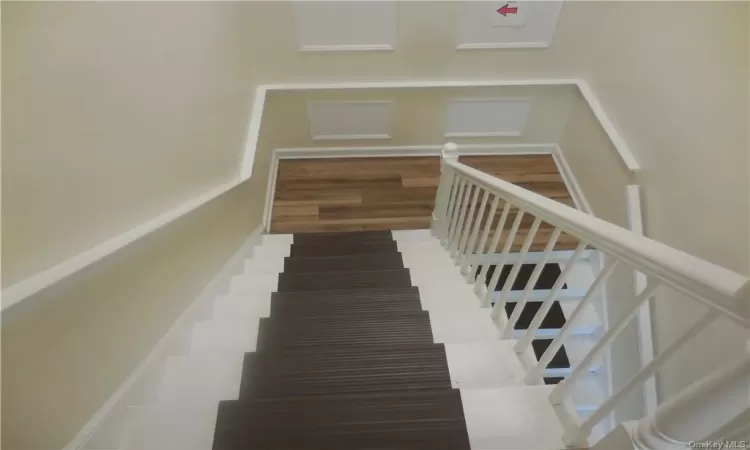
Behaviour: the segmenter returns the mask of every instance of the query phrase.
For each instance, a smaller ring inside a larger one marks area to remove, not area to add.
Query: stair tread
[[[358,242],[393,241],[393,234],[389,231],[379,230],[377,231],[349,232],[308,233],[295,233],[293,236],[293,243],[298,244],[310,244],[340,242]]]
[[[247,353],[244,358],[240,398],[257,397],[278,397],[389,391],[451,388],[451,381],[444,346],[440,344],[419,344],[388,346],[374,348],[328,349],[320,352],[316,349],[306,352],[269,352]]]
[[[303,317],[267,318],[260,319],[257,346],[258,350],[286,348],[310,348],[318,346],[373,346],[400,343],[405,344],[432,343],[433,339],[428,312],[391,313],[379,312],[375,313],[354,315],[347,317],[324,318],[319,316],[307,318]]]
[[[399,269],[404,269],[403,261],[400,253],[385,252],[383,253],[377,253],[337,256],[306,256],[286,257],[284,263],[284,273],[311,272],[347,271],[358,270]]]
[[[306,291],[291,291],[275,292],[270,295],[273,300],[298,301],[301,303],[317,301],[321,299],[332,300],[342,300],[356,299],[376,301],[381,299],[398,298],[419,298],[419,292],[418,287],[412,286],[407,287],[393,287],[371,288],[349,289],[326,289]]]
[[[459,390],[442,389],[413,392],[339,395],[307,398],[263,399],[222,401],[219,406],[213,450],[220,450],[256,448],[294,450],[349,448],[368,450],[383,449],[470,450]]]
[[[398,253],[397,243],[394,241],[382,241],[380,242],[367,242],[345,243],[323,244],[292,244],[290,250],[289,256],[337,256],[363,254],[384,253]]]
[[[327,272],[324,277],[315,272],[287,273],[279,274],[278,283],[278,291],[326,290],[347,288],[352,289],[371,287],[412,287],[409,269],[388,269],[386,270],[342,271]]]

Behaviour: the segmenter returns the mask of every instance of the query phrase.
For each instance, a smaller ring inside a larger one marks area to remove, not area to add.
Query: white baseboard
[[[561,175],[577,209],[589,214],[593,215],[591,207],[584,194],[583,191],[573,173],[559,146],[555,144],[552,154]]]
[[[416,145],[410,146],[332,147],[283,148],[274,150],[274,160],[285,159],[351,158],[356,157],[406,157],[429,156],[440,156],[443,145]],[[467,156],[490,155],[517,155],[554,154],[556,145],[551,143],[540,143],[538,144],[458,144],[459,155]]]
[[[62,450],[78,450],[84,448],[87,442],[95,436],[99,430],[118,430],[123,428],[114,422],[122,421],[124,416],[112,413],[118,410],[122,411],[126,407],[129,399],[142,377],[153,372],[157,367],[166,361],[168,350],[188,332],[197,320],[196,315],[216,297],[227,289],[232,276],[243,271],[245,258],[250,255],[253,248],[261,242],[263,229],[260,225],[254,230],[222,268],[181,315],[177,319],[165,334],[120,386],[94,414],[73,439]]]

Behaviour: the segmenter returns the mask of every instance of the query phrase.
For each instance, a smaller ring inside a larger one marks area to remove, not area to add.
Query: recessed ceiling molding
[[[303,52],[355,52],[359,51],[364,52],[393,51],[394,49],[393,45],[383,44],[375,44],[347,45],[343,44],[341,45],[304,45],[299,49]]]
[[[531,110],[531,98],[501,97],[503,98],[456,98],[448,100],[444,126],[444,134],[445,138],[494,137],[516,137],[521,136]]]
[[[510,43],[466,43],[457,45],[456,50],[478,50],[501,49],[530,49],[537,48],[541,49],[549,47],[549,44],[545,42],[514,42]]]
[[[304,52],[325,52],[392,51],[396,44],[397,30],[396,9],[395,2],[370,1],[364,2],[357,1],[347,2],[335,1],[331,2],[295,1],[293,4],[296,28],[296,33],[299,49]]]
[[[369,101],[308,101],[307,106],[311,138],[315,140],[357,140],[388,139],[392,138],[393,118],[393,101],[367,100]]]

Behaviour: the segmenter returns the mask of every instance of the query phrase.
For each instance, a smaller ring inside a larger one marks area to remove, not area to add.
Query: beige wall
[[[259,223],[262,203],[249,184],[243,184],[205,206],[130,247],[115,254],[76,277],[24,301],[20,306],[3,314],[2,337],[2,448],[9,450],[60,449],[69,442],[97,409],[106,401],[166,332],[176,319],[231,257]]]
[[[621,165],[605,156],[613,151],[590,115],[576,106],[560,144],[597,215],[622,225],[626,224],[625,185],[628,181],[641,185],[646,233],[650,237],[739,272],[748,274],[750,197],[748,178],[748,85],[750,61],[750,9],[745,2],[649,2],[647,15],[639,2],[609,2],[585,49],[591,56],[582,66],[583,75],[644,168],[637,176],[627,177]],[[662,369],[659,379],[661,397],[668,397],[720,364],[738,356],[748,332],[723,319],[698,337]],[[672,292],[662,292],[656,299],[653,317],[657,350],[670,344],[705,312],[705,307]],[[610,298],[610,320],[628,305],[623,297]],[[633,349],[624,345],[617,354],[625,362],[633,360]]]
[[[8,286],[125,231],[224,182],[236,173],[247,124],[252,87],[234,65],[238,62],[226,25],[228,12],[217,3],[56,2],[4,2],[2,22],[3,94],[2,174],[3,286]]]
[[[584,56],[579,50],[589,37],[585,30],[594,25],[599,5],[584,6],[570,1],[563,7],[554,42],[549,49],[456,52],[452,37],[456,4],[447,2],[398,2],[399,38],[395,52],[356,54],[302,54],[297,50],[290,2],[14,2],[3,4],[2,27],[3,78],[3,168],[3,287],[13,284],[120,233],[233,177],[242,153],[253,86],[259,83],[293,81],[402,79],[406,77],[437,79],[507,78],[517,76],[567,76],[575,73],[576,61]]]

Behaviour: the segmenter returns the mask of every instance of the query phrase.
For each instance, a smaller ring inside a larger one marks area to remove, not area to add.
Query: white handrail
[[[444,158],[443,163],[469,182],[497,194],[520,209],[584,241],[644,273],[659,279],[662,283],[719,311],[729,318],[745,327],[750,325],[749,321],[741,313],[744,304],[750,301],[750,280],[742,275],[645,237],[637,235],[625,229],[577,210],[465,165],[452,158]]]
[[[441,179],[433,215],[435,233],[469,282],[474,282],[474,290],[483,308],[491,305],[507,261],[509,269],[491,315],[505,340],[515,334],[515,325],[546,262],[550,258],[560,234],[564,232],[578,241],[575,249],[514,348],[527,371],[525,383],[538,384],[550,362],[569,337],[576,322],[590,306],[616,267],[635,270],[647,276],[647,285],[632,301],[616,323],[611,325],[573,369],[570,375],[551,390],[549,398],[565,429],[563,444],[575,447],[585,445],[594,427],[612,413],[630,392],[652,376],[685,342],[705,329],[710,322],[723,315],[745,327],[750,326],[742,308],[748,300],[750,280],[746,277],[634,233],[459,163],[455,146],[448,143],[443,154]],[[709,312],[672,345],[666,348],[582,422],[568,406],[573,387],[587,373],[592,363],[602,358],[616,339],[660,286],[680,292],[709,306]],[[607,256],[608,260],[558,334],[538,361],[527,351],[579,259],[588,248]],[[523,293],[509,318],[505,306],[522,265],[528,263],[527,254],[543,221],[553,227],[541,258],[533,262],[536,266],[523,289]],[[667,426],[671,435],[684,439],[693,433],[674,422],[681,412],[661,408],[656,422],[644,421],[639,428],[641,438],[656,444],[643,448],[662,449],[658,441],[667,442],[649,431],[654,423]],[[476,238],[488,196],[495,198],[490,213],[486,219],[480,247],[476,251],[466,242],[470,233]],[[533,219],[520,248],[516,239],[522,220],[527,215]],[[497,225],[492,226],[500,199],[504,204]],[[473,212],[481,190],[483,201],[476,219]],[[506,235],[506,221],[512,208],[516,215]],[[492,227],[496,229],[489,248],[483,248]],[[488,256],[497,253],[502,243],[502,252],[488,264]],[[490,266],[494,266],[493,275],[487,280]],[[712,432],[713,428],[704,426],[703,431]],[[748,377],[747,372],[738,373],[740,377]],[[467,260],[473,265],[467,271]]]

